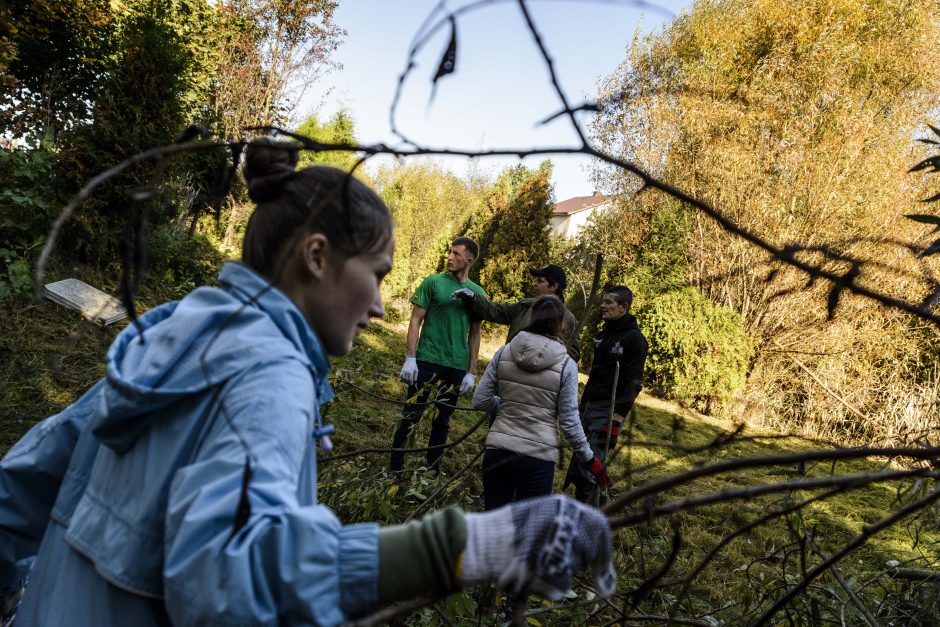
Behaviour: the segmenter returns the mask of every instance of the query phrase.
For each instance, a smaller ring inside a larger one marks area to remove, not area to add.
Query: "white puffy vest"
[[[559,441],[557,425],[558,414],[557,410],[562,371],[568,358],[565,346],[555,338],[520,332],[501,352],[497,368],[497,394],[501,400],[486,441],[486,446],[510,451],[539,459],[557,462]]]

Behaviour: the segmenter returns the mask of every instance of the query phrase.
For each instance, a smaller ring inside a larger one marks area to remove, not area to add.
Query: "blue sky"
[[[558,111],[561,105],[552,91],[547,73],[516,2],[495,2],[462,17],[458,23],[457,72],[439,81],[435,100],[428,109],[431,80],[450,35],[447,27],[435,35],[417,59],[417,68],[407,82],[397,118],[400,130],[413,139],[427,146],[475,149],[575,145],[576,136],[565,118],[536,129],[536,122]],[[300,111],[328,116],[343,106],[354,115],[360,142],[396,142],[390,130],[389,111],[399,74],[405,66],[408,50],[417,30],[438,3],[434,0],[341,0],[334,20],[349,33],[335,58],[344,66],[318,82],[301,103]],[[609,74],[623,61],[634,34],[659,29],[671,19],[664,11],[675,15],[692,3],[688,0],[659,0],[658,9],[636,2],[534,0],[528,5],[555,60],[560,82],[573,103],[593,98],[599,78]],[[588,159],[579,157],[553,156],[556,200],[592,193]],[[476,168],[496,171],[518,159],[483,159]],[[460,175],[470,167],[467,159],[444,159],[445,165]],[[541,158],[533,158],[525,163],[534,167]],[[449,2],[452,9],[468,2]]]

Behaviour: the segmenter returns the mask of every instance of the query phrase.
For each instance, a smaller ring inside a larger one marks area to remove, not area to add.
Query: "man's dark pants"
[[[405,405],[402,417],[393,437],[392,448],[399,449],[403,447],[413,429],[423,414],[432,391],[435,390],[433,416],[428,446],[433,447],[445,444],[449,430],[449,422],[458,398],[459,387],[466,373],[465,371],[420,360],[417,360],[418,372],[416,383],[408,386],[407,398],[411,399],[418,393],[414,403]],[[427,468],[437,470],[444,450],[439,448],[427,451]],[[404,464],[404,452],[397,451],[390,454],[390,472],[401,472]]]
[[[610,420],[610,405],[606,403],[594,404],[590,402],[581,407],[581,424],[588,442],[594,454],[602,463],[606,464],[605,448],[608,442],[607,428]],[[583,502],[587,502],[596,486],[593,478],[576,459],[572,459],[571,466],[566,477],[565,486],[571,481],[575,486],[575,498]]]

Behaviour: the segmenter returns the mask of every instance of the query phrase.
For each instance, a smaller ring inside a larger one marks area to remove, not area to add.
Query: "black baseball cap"
[[[539,277],[543,277],[554,283],[558,284],[564,289],[567,285],[566,273],[561,267],[553,264],[549,264],[541,268],[531,268],[529,271],[532,276]]]

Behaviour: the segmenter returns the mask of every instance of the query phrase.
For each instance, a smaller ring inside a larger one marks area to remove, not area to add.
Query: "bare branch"
[[[676,513],[716,503],[742,499],[749,499],[766,494],[823,488],[842,487],[854,488],[882,481],[899,479],[917,476],[936,477],[940,474],[920,468],[911,470],[879,472],[837,476],[758,485],[742,488],[721,490],[713,493],[689,497],[658,505],[649,504],[639,511],[633,512],[611,519],[611,527],[617,528],[636,524],[650,520],[658,516]]]
[[[940,453],[940,447],[860,447],[842,449],[813,451],[775,455],[733,458],[708,466],[704,466],[648,483],[633,489],[622,495],[603,508],[604,513],[610,514],[621,510],[634,501],[699,478],[736,470],[751,468],[798,464],[810,461],[832,461],[876,457],[895,458],[908,457],[913,459],[934,460]]]
[[[466,433],[451,442],[440,445],[425,447],[403,448],[398,449],[385,447],[374,447],[355,450],[350,452],[323,457],[318,459],[318,463],[327,463],[371,453],[375,454],[377,453],[388,454],[394,452],[425,452],[433,450],[445,450],[458,446],[478,429],[485,421],[488,415],[484,414]]]
[[[852,551],[863,545],[873,536],[879,532],[891,526],[900,520],[940,499],[940,488],[926,496],[905,505],[872,525],[866,525],[861,533],[827,559],[809,571],[803,579],[791,588],[782,596],[763,614],[752,624],[756,626],[767,624],[776,614],[823,572],[838,562]]]
[[[359,620],[346,623],[344,627],[373,627],[391,622],[393,619],[401,617],[445,599],[450,593],[433,593],[391,606]]]
[[[830,569],[835,579],[847,594],[851,602],[862,615],[869,627],[880,627],[878,622],[846,581],[839,568],[834,563]],[[828,558],[816,544],[810,535],[807,535],[807,541],[810,547],[816,555],[823,559]]]
[[[526,4],[526,0],[518,0],[518,4],[530,32],[542,57],[549,75],[551,83],[572,126],[583,146],[587,147],[588,141],[583,130],[578,122],[573,110],[569,104],[567,96],[562,88],[555,69],[553,58],[547,49]]]

